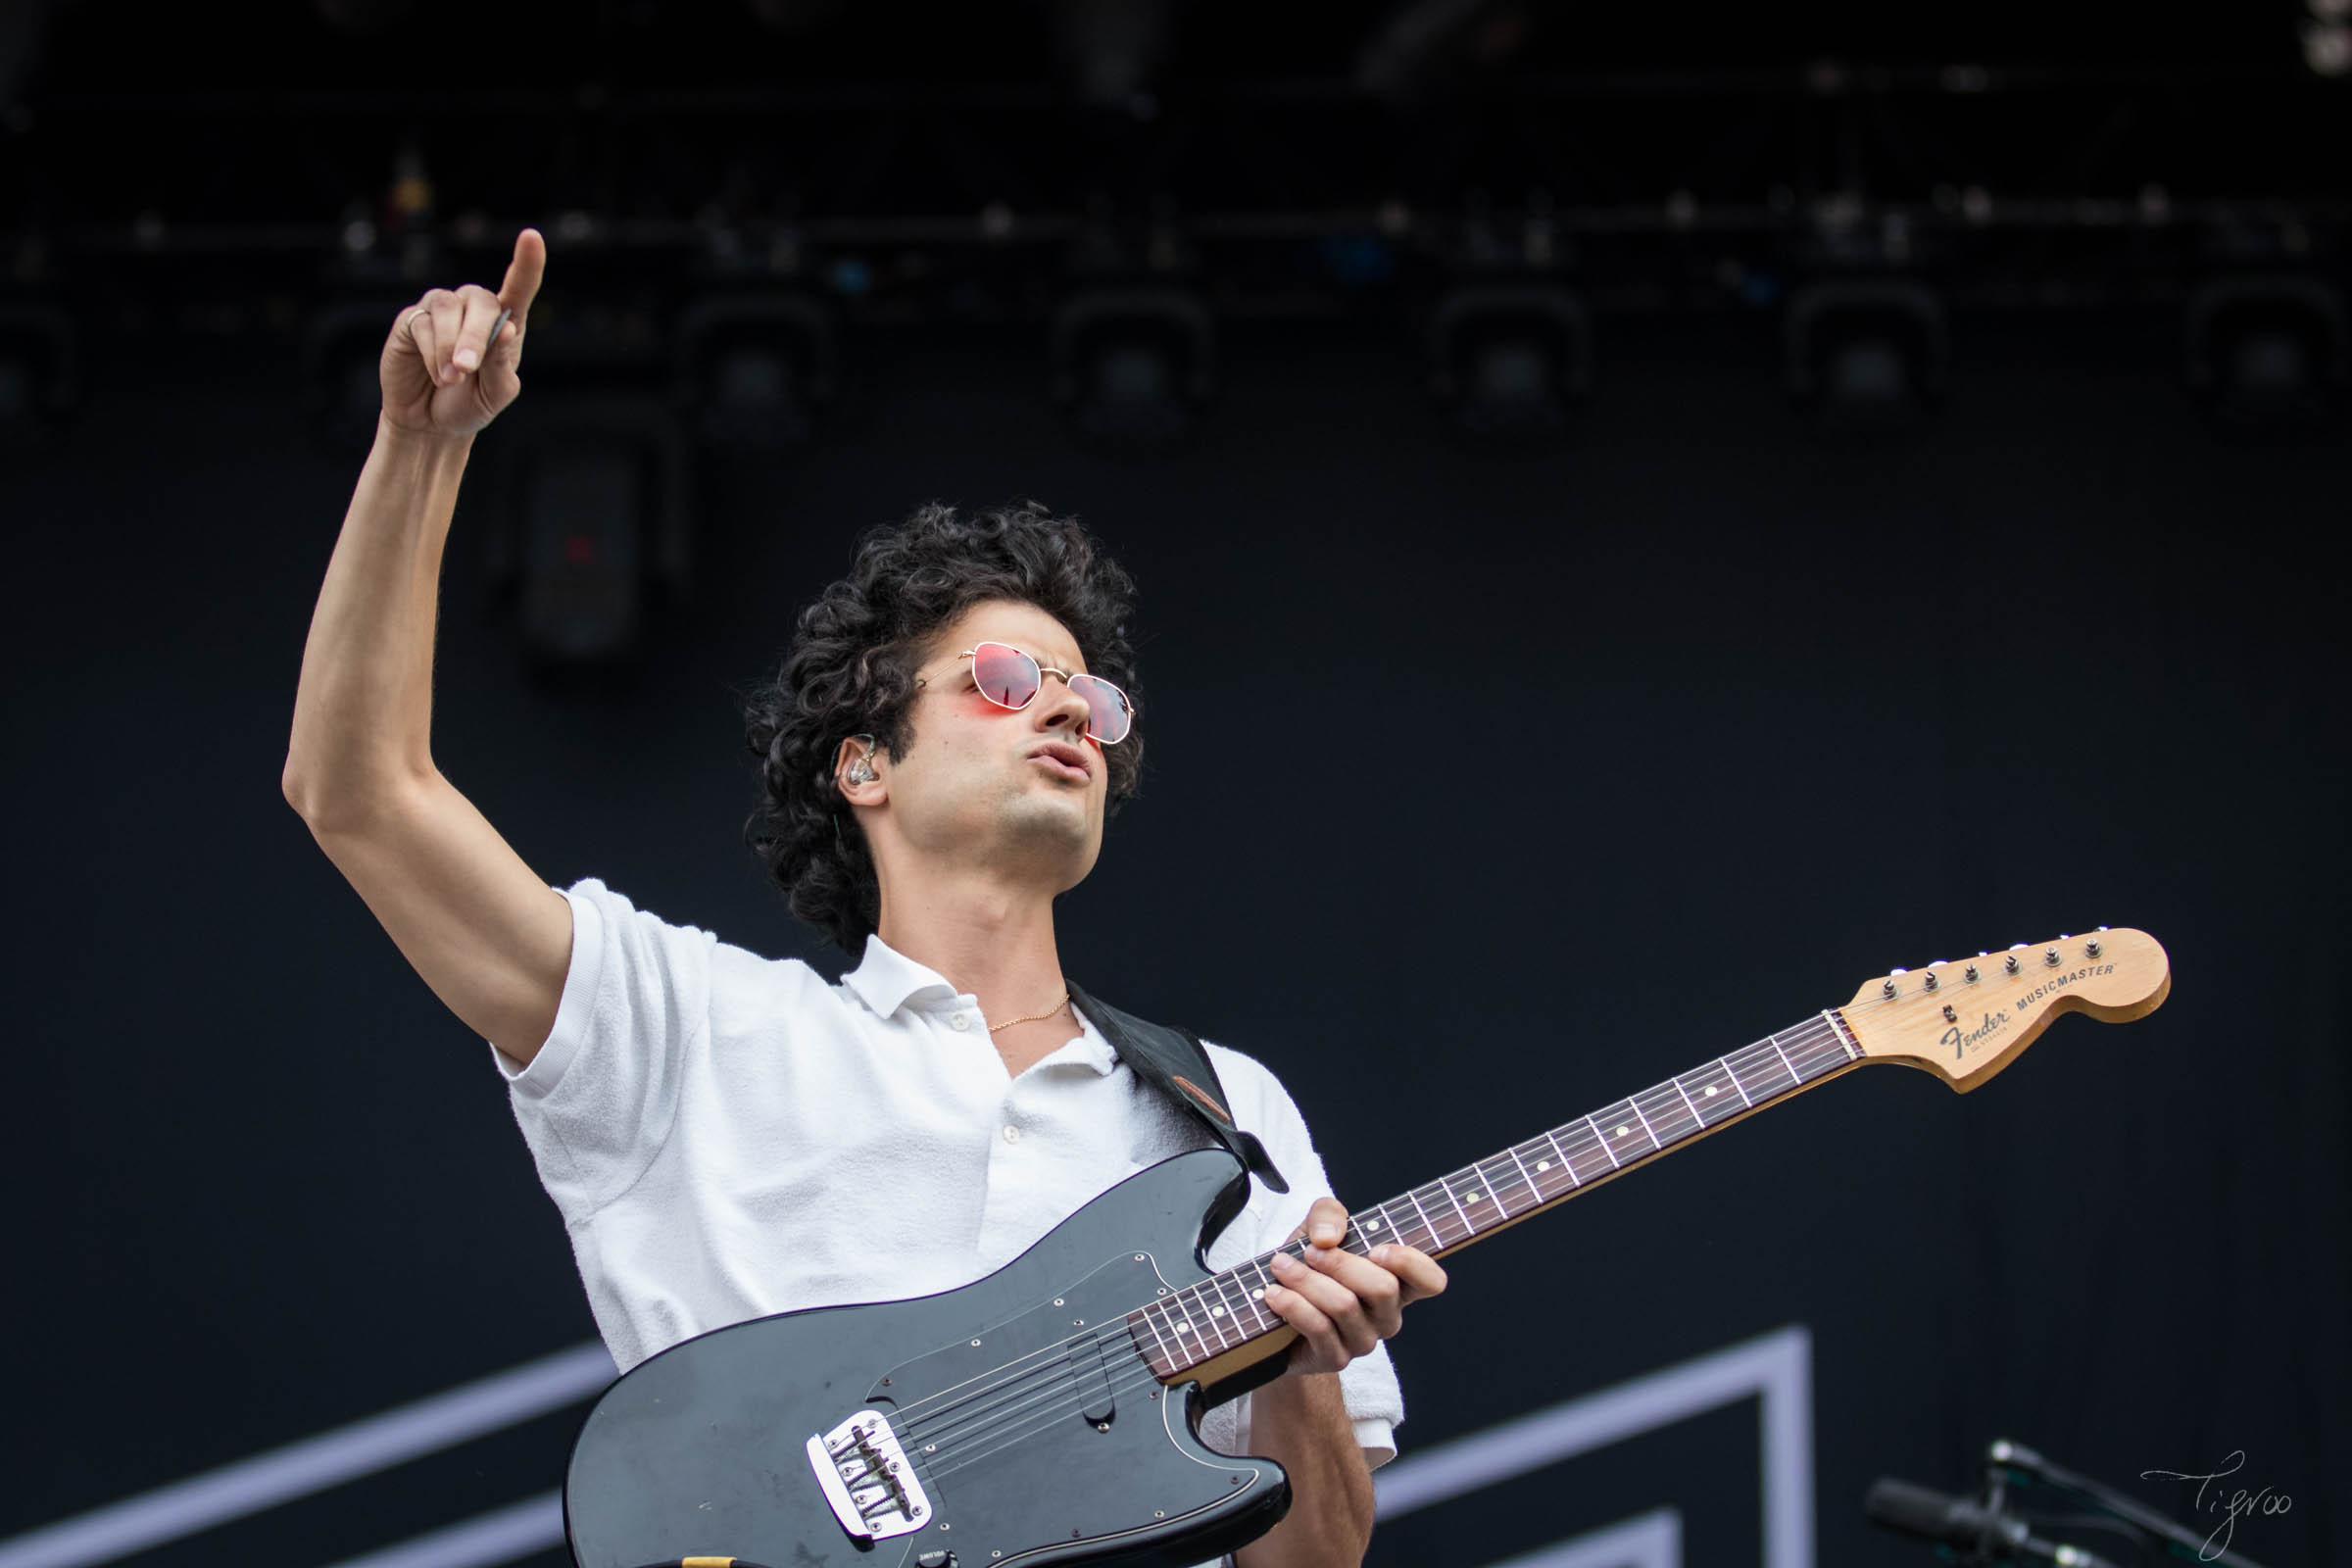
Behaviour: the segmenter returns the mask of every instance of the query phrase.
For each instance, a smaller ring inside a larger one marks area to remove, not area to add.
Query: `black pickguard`
[[[952,1550],[957,1568],[1088,1563],[1188,1568],[1258,1537],[1290,1506],[1289,1479],[1272,1459],[1221,1455],[1199,1442],[1199,1412],[1281,1371],[1280,1353],[1213,1389],[1160,1387],[1123,1327],[1126,1312],[1206,1276],[1200,1253],[1248,1198],[1248,1175],[1224,1149],[1201,1149],[1162,1161],[1099,1196],[998,1273],[938,1296],[777,1314],[705,1334],[652,1357],[611,1386],[588,1415],[573,1449],[564,1491],[567,1537],[578,1568],[646,1568],[691,1556],[730,1556],[771,1568],[912,1568],[921,1554]],[[843,1530],[818,1484],[804,1446],[867,1407],[937,1440],[935,1452],[910,1442],[908,1456],[936,1510],[919,1531],[860,1544]],[[1009,1391],[991,1385],[1015,1363],[1041,1380]]]

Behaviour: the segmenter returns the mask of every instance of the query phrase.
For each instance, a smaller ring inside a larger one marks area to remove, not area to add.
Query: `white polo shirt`
[[[695,928],[670,925],[591,877],[563,890],[574,916],[570,961],[552,1034],[527,1068],[491,1050],[544,1184],[564,1217],[601,1335],[622,1372],[669,1346],[715,1328],[786,1310],[925,1295],[957,1287],[999,1270],[1094,1196],[1159,1159],[1212,1142],[1199,1122],[1130,1071],[1094,1024],[1014,1079],[1008,1075],[974,998],[870,936],[861,963],[834,985],[799,959],[765,959]],[[1301,1115],[1274,1076],[1250,1055],[1207,1046],[1237,1123],[1259,1137],[1292,1190],[1279,1196],[1252,1180],[1250,1201],[1206,1253],[1216,1270],[1281,1246],[1330,1187]],[[1402,1400],[1385,1344],[1339,1374],[1358,1444],[1373,1466],[1392,1458]],[[1203,1414],[1202,1438],[1223,1452],[1248,1448],[1248,1396]]]

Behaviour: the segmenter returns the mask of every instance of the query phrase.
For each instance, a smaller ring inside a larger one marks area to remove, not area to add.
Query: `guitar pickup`
[[[828,1432],[811,1436],[805,1446],[811,1469],[842,1529],[854,1542],[861,1544],[924,1529],[934,1510],[887,1417],[880,1410],[864,1409]]]

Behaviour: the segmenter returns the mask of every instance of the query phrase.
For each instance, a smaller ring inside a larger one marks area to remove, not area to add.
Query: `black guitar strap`
[[[1201,1042],[1192,1032],[1141,1020],[1097,1001],[1073,982],[1068,987],[1073,1004],[1098,1027],[1132,1071],[1157,1087],[1206,1126],[1215,1138],[1274,1193],[1288,1193],[1289,1187],[1256,1136],[1238,1127],[1224,1103],[1225,1093]]]

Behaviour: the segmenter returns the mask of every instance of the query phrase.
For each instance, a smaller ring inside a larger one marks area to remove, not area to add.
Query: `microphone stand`
[[[2224,1548],[2217,1553],[2209,1551],[2208,1541],[2124,1494],[2047,1462],[2038,1452],[2006,1440],[1997,1440],[1988,1447],[1985,1485],[1989,1495],[1996,1497],[2011,1469],[2028,1478],[2075,1494],[2119,1518],[2177,1548],[2177,1553],[2196,1562],[2215,1564],[2222,1568],[2262,1568],[2235,1549]]]

